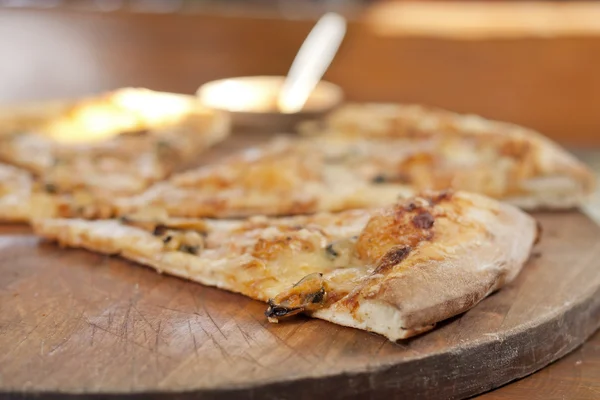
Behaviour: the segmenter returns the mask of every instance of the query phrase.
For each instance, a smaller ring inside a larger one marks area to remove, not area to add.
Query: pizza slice
[[[417,190],[451,188],[474,191],[507,201],[526,209],[547,208],[570,208],[581,204],[594,190],[595,178],[591,170],[561,147],[540,133],[524,127],[509,123],[489,120],[476,115],[456,113],[440,109],[418,105],[365,103],[346,105],[331,113],[324,121],[306,123],[299,128],[304,134],[343,138],[368,138],[393,143],[383,158],[391,160],[395,169],[390,172],[384,170],[381,180],[385,182],[405,182]],[[390,154],[399,151],[405,154],[397,158]]]
[[[435,323],[470,309],[486,296],[511,281],[518,273],[528,258],[539,233],[534,219],[518,209],[480,195],[463,192],[431,192],[379,209],[275,218],[257,216],[244,220],[218,220],[169,217],[162,209],[150,209],[118,219],[93,221],[78,219],[45,219],[34,222],[35,233],[66,246],[84,248],[106,254],[117,255],[170,274],[242,294],[269,303],[265,314],[272,323],[296,313],[303,313],[342,325],[379,333],[393,340],[406,338],[431,329]]]
[[[0,134],[0,161],[29,170],[39,182],[40,194],[36,193],[36,198],[43,198],[45,207],[58,208],[64,203],[81,211],[87,203],[93,202],[98,207],[113,196],[128,196],[142,191],[155,182],[163,179],[175,171],[195,162],[200,153],[226,136],[229,129],[229,120],[225,114],[204,109],[193,96],[127,88],[90,98],[66,102],[49,102],[45,109],[41,104],[0,112],[0,121],[7,123]]]
[[[323,122],[302,127],[308,137],[287,137],[277,138],[262,146],[244,151],[219,163],[188,171],[153,186],[139,196],[115,201],[115,213],[122,214],[148,206],[164,208],[171,216],[188,217],[238,217],[256,214],[287,215],[391,205],[400,196],[409,196],[423,190],[442,190],[446,188],[476,192],[509,202],[526,209],[549,208],[570,208],[579,205],[593,189],[595,179],[590,170],[560,147],[536,132],[514,125],[417,106],[387,105],[349,105],[335,112]]]
[[[27,220],[30,214],[30,202],[32,190],[34,183],[34,178],[28,171],[6,164],[0,163],[0,221],[9,222],[22,222]]]

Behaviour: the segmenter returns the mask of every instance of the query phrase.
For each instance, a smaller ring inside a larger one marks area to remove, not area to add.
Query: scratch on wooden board
[[[191,327],[191,323],[190,320],[187,320],[188,328],[189,333],[193,341],[195,355],[196,355],[197,358],[199,356],[199,352],[197,342],[194,334]]]
[[[234,365],[233,361],[230,355],[213,336],[209,332],[208,336],[212,342],[219,351],[221,354],[223,358],[227,363],[228,364],[232,366]]]
[[[389,340],[385,339],[384,339],[381,344],[382,345],[379,345],[375,353],[376,356],[378,356],[385,345],[388,344]]]
[[[150,328],[153,332],[157,333],[157,329],[155,329],[152,325],[147,319],[144,314],[142,314],[138,308],[133,304],[132,303],[132,307],[142,319]],[[160,324],[160,321],[159,322]]]
[[[63,338],[64,339],[52,348],[50,350],[47,355],[51,355],[57,351],[61,348],[71,339],[74,334],[74,332],[73,332],[67,336]]]
[[[212,323],[219,332],[223,337],[223,338],[227,339],[226,335],[224,333],[216,322],[208,311],[205,307],[202,307],[203,310],[206,315],[211,321]],[[202,316],[201,314],[197,313],[196,313],[197,315]]]
[[[171,308],[156,304],[152,304],[152,306],[162,309],[167,310],[173,312],[182,313],[188,315],[193,315],[196,313],[187,311]]]
[[[537,364],[537,357],[536,353],[535,344],[532,335],[527,334],[530,348],[530,350],[533,360],[534,365]]]
[[[236,328],[237,328],[250,349],[251,345],[250,340],[252,340],[252,339],[249,334],[248,334],[243,330],[241,329],[239,325],[236,324]]]
[[[155,361],[155,367],[157,371],[161,371],[161,364],[159,360],[159,342],[160,334],[162,323],[163,322],[159,320],[158,325],[158,327],[156,331],[155,342],[153,351],[155,355],[154,359]]]
[[[253,364],[255,364],[264,369],[268,370],[272,370],[273,369],[263,364],[256,358],[251,354],[247,352],[244,352],[241,356],[242,356],[242,358],[248,361]]]
[[[31,330],[26,333],[23,339],[18,342],[15,346],[4,355],[0,361],[3,361],[7,359],[9,355],[10,355],[19,349],[20,347],[38,327],[41,323],[37,323]]]
[[[288,340],[289,339],[297,333],[299,329],[303,327],[309,320],[310,319],[306,318],[300,324],[296,324],[294,328],[289,334],[285,336],[284,340]]]
[[[121,339],[126,340],[128,339],[128,329],[130,312],[132,307],[132,303],[130,303],[128,308],[127,309],[123,318],[123,321],[118,331],[118,335]]]
[[[158,352],[159,343],[160,333],[162,324],[162,320],[158,322],[158,327],[155,332],[156,332],[155,342],[155,346],[154,347],[156,352]]]
[[[330,344],[325,352],[324,356],[323,354],[322,356],[324,360],[328,360],[329,358],[330,353],[336,348],[335,344],[338,340],[339,335],[341,334],[341,330],[336,330],[336,331],[333,337],[330,341]],[[328,365],[330,365],[329,362]]]
[[[192,294],[192,289],[189,287],[188,286],[187,292],[190,296],[194,305],[194,310],[196,314],[197,314],[200,309],[200,306],[198,302],[197,301],[196,297],[193,292]]]
[[[96,331],[96,325],[91,325],[92,327],[92,332],[91,337],[90,346],[93,346],[94,342],[94,339]]]
[[[304,356],[288,343],[283,340],[278,336],[269,330],[265,328],[264,330],[268,335],[272,337],[278,342],[291,351],[291,355],[292,354],[302,359],[310,365],[314,365],[315,363]],[[253,313],[246,311],[247,314],[264,328],[263,322],[259,321],[254,315]]]
[[[497,329],[500,331],[503,327],[507,318],[511,312],[513,306],[517,303],[521,293],[522,287],[527,286],[525,285],[521,285],[517,291],[517,292],[513,298],[511,303],[509,307],[505,312],[501,322]]]
[[[90,326],[94,328],[112,336],[120,340],[125,339],[118,333],[114,332],[91,321],[84,319]],[[136,346],[144,349],[150,352],[153,352],[153,349],[149,347],[139,343],[133,340],[126,340],[125,341]],[[159,355],[170,359],[174,357],[172,357],[162,353]]]

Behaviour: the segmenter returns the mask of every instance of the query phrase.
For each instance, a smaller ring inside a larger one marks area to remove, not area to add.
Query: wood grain
[[[597,400],[600,396],[600,341],[600,332],[597,332],[592,338],[581,347],[555,363],[530,376],[478,397],[477,400],[544,400],[553,399],[576,400]]]
[[[286,74],[297,49],[314,23],[314,19],[288,19],[269,17],[192,13],[162,15],[124,12],[104,13],[46,10],[0,10],[0,59],[11,61],[0,63],[0,101],[73,96],[123,86],[146,86],[152,89],[190,93],[206,81],[230,76],[276,74]],[[370,20],[364,21],[359,17],[349,23],[348,35],[325,78],[342,86],[350,100],[419,102],[522,124],[535,128],[565,143],[599,145],[600,115],[596,107],[600,102],[600,35],[543,37],[495,38],[459,41],[455,38],[378,33]]]
[[[312,398],[317,395],[333,399],[346,398],[406,396],[410,398],[462,398],[481,393],[542,368],[580,345],[600,325],[600,276],[598,272],[600,228],[581,213],[537,213],[545,232],[539,248],[517,280],[467,313],[442,324],[434,332],[395,344],[380,336],[302,317],[280,324],[268,324],[263,314],[265,305],[242,296],[161,275],[133,263],[80,250],[63,250],[52,244],[43,243],[22,229],[0,227],[0,396],[62,398],[66,396],[80,398],[110,393],[116,397],[162,398],[177,392],[176,399],[209,398]],[[258,139],[247,135],[234,137],[213,151],[213,157]]]

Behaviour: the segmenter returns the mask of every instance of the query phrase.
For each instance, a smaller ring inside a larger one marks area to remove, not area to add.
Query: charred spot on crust
[[[383,174],[379,174],[372,178],[371,183],[378,184],[384,183],[388,180],[387,179]]]
[[[326,289],[322,288],[321,289],[319,292],[315,293],[311,301],[311,303],[316,304],[322,303],[324,299],[325,294],[325,290]]]
[[[142,129],[133,131],[125,133],[130,136],[141,136],[146,135],[150,132],[149,131],[148,129]]]
[[[169,141],[163,139],[156,142],[156,151],[159,157],[165,157],[170,156],[173,152],[174,149]]]
[[[165,225],[159,224],[157,225],[156,225],[153,231],[153,235],[156,236],[161,236],[165,234],[167,230],[167,228]]]
[[[169,243],[172,239],[173,237],[170,235],[165,236],[163,239],[162,238],[164,244],[165,244]]]
[[[375,184],[390,183],[394,183],[407,184],[411,183],[411,179],[409,175],[402,173],[391,175],[379,174],[375,176],[371,179],[371,183]]]
[[[382,274],[387,272],[396,265],[402,262],[409,254],[413,249],[409,246],[398,246],[393,248],[383,255],[381,259],[378,262],[377,268],[375,269],[374,274]]]
[[[540,222],[536,220],[536,235],[534,241],[534,245],[539,243],[541,239],[543,231],[543,230],[542,226]]]
[[[303,310],[301,307],[296,307],[294,308],[278,305],[274,303],[273,299],[269,299],[268,304],[269,306],[265,312],[265,315],[269,320],[276,319],[288,316],[293,315]]]
[[[51,183],[46,183],[44,186],[44,191],[50,194],[56,194],[58,190],[57,186],[55,184]]]
[[[156,142],[156,146],[157,150],[165,150],[171,147],[169,141],[163,139]]]
[[[53,166],[58,166],[67,164],[67,160],[63,158],[55,157],[52,163]]]
[[[444,201],[450,200],[452,198],[453,192],[450,190],[443,190],[434,195],[428,197],[429,205],[434,206]]]
[[[411,201],[404,207],[405,210],[409,212],[413,211],[417,208],[418,208],[417,204]]]
[[[435,220],[432,214],[427,211],[423,211],[417,215],[412,219],[412,222],[415,227],[419,229],[431,229],[434,224]]]
[[[182,252],[194,255],[197,255],[199,251],[199,246],[195,246],[184,244],[183,244],[179,246],[178,250]]]
[[[327,245],[325,250],[326,250],[327,255],[333,258],[338,257],[339,255],[339,253],[333,248],[334,243],[331,243]]]

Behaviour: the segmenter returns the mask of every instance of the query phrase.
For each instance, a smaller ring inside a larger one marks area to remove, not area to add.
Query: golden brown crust
[[[503,204],[493,203],[482,197],[458,193],[453,200],[432,208],[443,215],[435,220],[433,227],[433,239],[421,242],[407,253],[404,247],[393,247],[381,257],[374,272],[343,299],[329,308],[318,310],[315,316],[346,325],[375,331],[394,339],[404,338],[430,328],[437,322],[468,310],[488,295],[514,279],[527,259],[537,236],[536,224],[533,219],[514,208]],[[386,321],[374,329],[374,321]],[[390,255],[395,262],[389,263]],[[399,248],[401,257],[397,258]]]
[[[269,302],[268,318],[273,321],[301,311],[340,324],[378,332],[394,340],[429,329],[435,323],[470,308],[488,294],[513,279],[526,261],[537,234],[535,220],[517,209],[481,196],[462,192],[426,193],[382,210],[356,210],[333,214],[279,218],[254,217],[248,220],[194,220],[186,224],[160,214],[130,217],[123,221],[45,220],[35,221],[34,228],[38,234],[69,246],[86,248],[127,258],[179,276],[244,294],[255,299]]]

